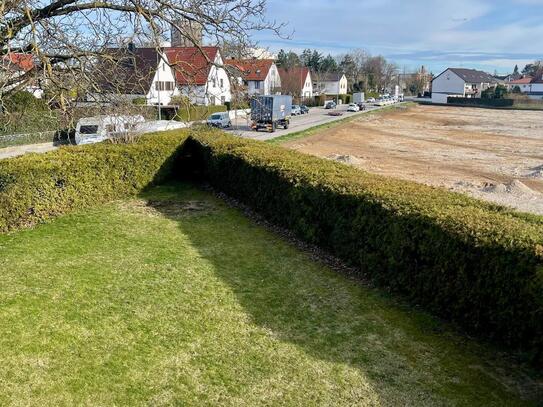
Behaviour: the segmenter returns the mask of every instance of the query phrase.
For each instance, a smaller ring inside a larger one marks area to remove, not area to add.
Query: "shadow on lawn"
[[[368,379],[384,405],[394,405],[400,402],[417,405],[436,403],[433,397],[450,402],[471,405],[518,405],[515,394],[520,393],[532,398],[541,391],[540,386],[503,358],[494,356],[491,351],[460,337],[426,314],[401,307],[373,290],[345,278],[308,259],[308,255],[246,218],[236,209],[227,208],[225,204],[203,192],[197,192],[198,197],[222,209],[205,213],[209,221],[201,222],[194,216],[178,216],[159,200],[149,200],[147,204],[166,217],[177,221],[180,229],[191,241],[204,259],[213,265],[216,275],[230,287],[239,302],[255,324],[273,332],[275,338],[294,344],[315,358],[353,366]],[[190,186],[164,186],[160,198],[168,201],[185,199]]]

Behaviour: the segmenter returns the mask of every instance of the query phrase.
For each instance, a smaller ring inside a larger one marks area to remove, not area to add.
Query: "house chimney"
[[[136,45],[132,42],[131,42],[129,43],[128,44],[128,51],[133,54],[134,52],[135,54],[136,49]]]

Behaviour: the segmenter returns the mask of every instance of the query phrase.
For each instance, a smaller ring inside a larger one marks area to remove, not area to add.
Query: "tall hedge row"
[[[35,224],[49,218],[72,210],[136,193],[151,184],[159,182],[170,176],[180,150],[180,146],[188,136],[188,131],[178,131],[141,137],[135,144],[112,144],[106,143],[77,147],[65,147],[55,151],[43,154],[33,154],[0,161],[0,232],[8,231],[22,226]]]
[[[447,102],[448,104],[484,106],[495,107],[511,107],[514,103],[514,99],[497,99],[475,98],[468,98],[452,97],[448,97]]]
[[[326,249],[347,261],[379,284],[406,295],[416,302],[446,318],[460,323],[467,329],[519,348],[540,358],[543,342],[543,221],[540,217],[524,215],[459,194],[414,183],[369,174],[342,164],[309,156],[267,144],[209,132],[192,135],[186,143],[193,160],[191,166],[213,185],[250,206],[272,221],[290,229],[303,239]]]

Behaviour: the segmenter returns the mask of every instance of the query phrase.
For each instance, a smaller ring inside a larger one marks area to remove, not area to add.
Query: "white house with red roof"
[[[0,58],[0,64],[1,68],[0,73],[0,94],[2,90],[10,90],[16,88],[24,83],[22,90],[32,93],[36,98],[40,98],[44,95],[40,85],[40,81],[36,78],[36,74],[32,72],[36,66],[32,55],[20,53],[10,53]]]
[[[199,105],[221,105],[231,101],[232,97],[229,77],[223,66],[223,60],[220,51],[218,47],[202,46],[204,47],[171,47],[163,49],[175,74],[176,85],[181,95],[188,97],[191,103]]]
[[[280,90],[281,86],[281,79],[277,67],[273,59],[244,59],[242,60],[230,59],[226,61],[226,65],[228,65],[231,73],[237,82],[246,86],[247,92],[249,96],[256,95],[270,95]]]
[[[543,70],[534,77],[524,77],[517,80],[511,81],[507,83],[508,88],[512,91],[518,86],[520,92],[527,95],[532,99],[543,99]]]

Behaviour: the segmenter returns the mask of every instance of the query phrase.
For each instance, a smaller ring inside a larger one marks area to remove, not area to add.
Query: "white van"
[[[211,115],[207,118],[207,125],[215,127],[224,128],[231,127],[232,123],[230,117],[229,112],[219,112]]]
[[[146,121],[142,115],[131,116],[113,115],[109,116],[100,116],[81,118],[77,123],[75,135],[75,141],[77,145],[97,143],[121,135],[134,131],[138,123],[142,123]]]

